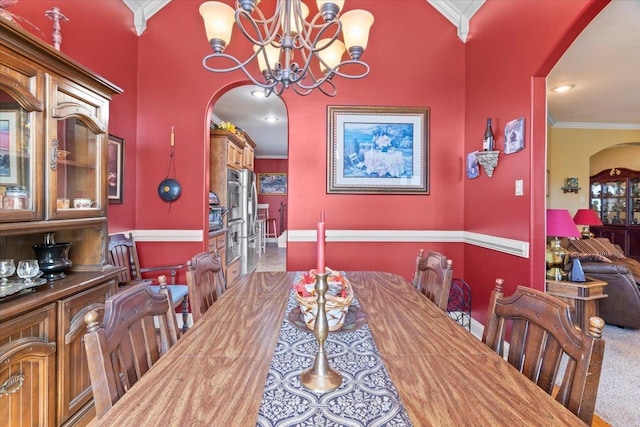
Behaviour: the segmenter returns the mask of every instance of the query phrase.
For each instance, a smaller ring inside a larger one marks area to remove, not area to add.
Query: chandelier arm
[[[328,31],[333,27],[335,27],[335,33],[329,37],[331,41],[327,46],[335,41],[340,36],[342,28],[342,24],[339,20],[335,20],[329,22],[322,25],[315,25],[309,24],[309,31],[303,34],[305,36],[299,35],[299,41],[300,46],[305,48],[308,50],[314,50],[316,44],[324,35]],[[312,30],[318,30],[314,38],[314,42],[310,42],[313,35]],[[319,14],[315,17],[313,23],[321,15]]]
[[[221,73],[241,70],[245,75],[248,78],[256,85],[262,87],[260,88],[268,89],[274,86],[278,83],[276,80],[272,83],[267,81],[263,82],[258,81],[253,75],[249,73],[245,66],[253,60],[256,55],[255,53],[243,63],[239,61],[234,57],[230,55],[222,53],[213,53],[205,57],[202,62],[205,69],[212,72]],[[236,63],[236,65],[228,68],[214,68],[207,65],[207,61],[214,58],[224,58]]]
[[[295,93],[301,95],[305,96],[311,93],[315,89],[320,90],[323,94],[327,96],[334,97],[337,93],[337,89],[335,85],[331,79],[332,78],[328,76],[318,81],[312,85],[305,85],[301,83],[298,83],[292,86]],[[322,85],[326,85],[330,86],[330,90],[328,90]]]
[[[342,62],[333,68],[334,67],[328,67],[327,74],[331,74],[336,75],[343,78],[350,79],[358,79],[366,77],[370,71],[370,66],[366,63],[362,61],[358,60],[353,60],[349,59]],[[340,68],[347,65],[354,65],[365,68],[363,72],[359,74],[350,74],[344,73],[339,71]]]
[[[265,46],[272,43],[277,37],[280,24],[280,21],[275,14],[271,19],[266,19],[259,8],[257,7],[253,10],[258,14],[260,19],[256,20],[246,11],[240,8],[235,11],[235,19],[236,25],[244,37],[248,39],[252,44],[260,46]],[[250,26],[259,38],[254,38],[251,33],[249,33],[245,27],[245,21],[250,24]],[[263,33],[260,27],[262,27],[264,34]]]
[[[204,57],[202,63],[203,63],[203,67],[209,71],[221,73],[235,71],[241,69],[246,72],[244,68],[256,58],[258,52],[254,52],[249,58],[242,62],[233,56],[225,53],[212,53]],[[220,58],[227,59],[236,64],[236,65],[226,68],[215,68],[207,65],[208,61],[215,58]]]

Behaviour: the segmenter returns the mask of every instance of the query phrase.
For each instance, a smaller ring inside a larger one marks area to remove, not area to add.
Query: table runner
[[[298,305],[292,288],[289,298],[278,341],[267,377],[257,425],[262,427],[283,426],[412,426],[411,422],[380,357],[367,324],[361,328],[347,332],[330,332],[324,346],[331,367],[343,375],[342,385],[329,393],[316,393],[308,390],[300,382],[300,373],[312,366],[318,346],[312,330],[304,331],[288,321],[288,313]],[[356,296],[351,305],[359,306]],[[298,280],[301,273],[297,273],[293,283]]]

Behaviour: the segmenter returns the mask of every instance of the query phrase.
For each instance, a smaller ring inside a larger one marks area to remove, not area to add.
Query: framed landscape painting
[[[287,173],[258,173],[258,193],[261,195],[287,195]]]
[[[328,122],[328,130],[327,193],[396,194],[429,194],[428,167],[429,125],[429,109],[413,107],[370,107],[328,106],[327,114]]]

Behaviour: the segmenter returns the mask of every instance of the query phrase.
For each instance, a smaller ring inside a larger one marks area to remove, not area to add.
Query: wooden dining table
[[[584,426],[583,422],[533,383],[417,291],[401,276],[387,272],[355,271],[346,272],[385,367],[414,426]],[[285,313],[295,272],[257,272],[240,277],[188,332],[118,401],[97,424],[112,426],[256,426],[267,375]]]

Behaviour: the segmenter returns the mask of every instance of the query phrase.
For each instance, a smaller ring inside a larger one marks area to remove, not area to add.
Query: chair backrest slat
[[[194,323],[220,298],[226,289],[226,283],[219,256],[211,252],[203,252],[196,255],[187,262],[187,283],[189,291],[192,313]]]
[[[505,331],[509,328],[511,333],[507,357],[508,362],[548,393],[556,393],[555,398],[590,426],[592,419],[600,376],[604,350],[604,342],[601,338],[601,331],[605,321],[598,317],[590,318],[590,331],[582,331],[574,323],[571,317],[571,307],[566,303],[550,295],[527,287],[519,286],[511,296],[503,297],[503,279],[496,279],[496,286],[491,295],[487,323],[481,340],[504,357]]]
[[[140,269],[138,257],[135,244],[132,234],[117,233],[109,236],[109,244],[108,244],[110,263],[117,267],[124,267],[127,269],[118,276],[118,282],[123,283],[135,280],[140,279]]]
[[[153,292],[147,284],[140,284],[126,288],[105,301],[103,321],[99,322],[99,316],[96,310],[91,311],[84,316],[88,331],[84,338],[97,418],[103,416],[119,398],[145,374],[169,348],[177,342],[177,327],[169,290],[163,285],[159,292]],[[156,331],[156,322],[159,327],[159,337]]]
[[[443,254],[433,251],[429,251],[426,258],[424,255],[424,250],[420,250],[419,254],[416,260],[416,268],[412,283],[417,289],[444,311],[447,309],[448,302],[452,278],[452,260],[446,258]]]

